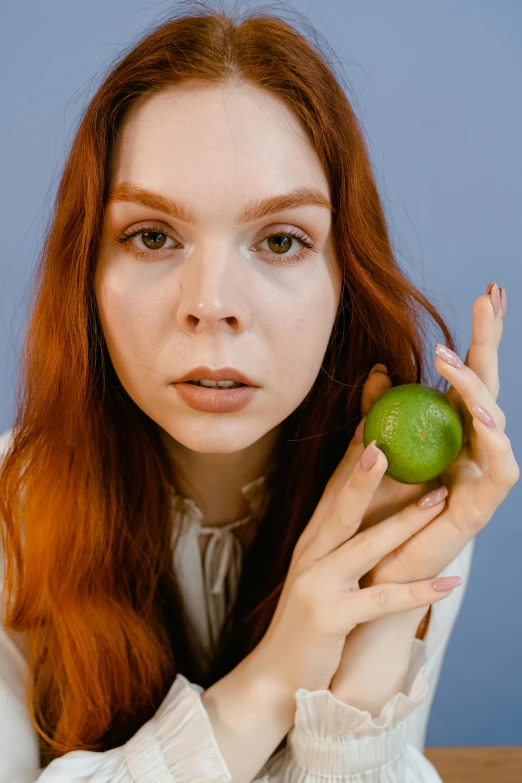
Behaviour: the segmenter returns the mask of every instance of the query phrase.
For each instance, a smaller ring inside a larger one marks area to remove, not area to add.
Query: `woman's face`
[[[242,214],[265,200],[307,188],[320,192],[326,205],[331,201],[328,184],[314,149],[295,118],[278,98],[256,87],[242,85],[212,86],[187,83],[141,99],[129,116],[118,139],[111,163],[111,190],[118,198],[108,200],[95,281],[98,307],[108,349],[118,378],[133,401],[170,436],[179,448],[201,453],[237,453],[270,435],[302,402],[318,376],[334,323],[341,293],[341,280],[333,250],[330,208],[311,203],[295,207],[283,203],[268,215]],[[174,382],[198,364],[218,368],[229,364],[248,375],[259,387],[246,407],[236,412],[218,413],[195,410],[178,395]],[[184,206],[185,214],[173,214],[167,205],[131,201],[131,188],[149,191]],[[143,230],[125,243],[116,240],[138,229]],[[297,232],[312,249],[286,233]]]

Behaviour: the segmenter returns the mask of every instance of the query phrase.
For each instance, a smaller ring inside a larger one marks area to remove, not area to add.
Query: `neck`
[[[241,491],[242,487],[266,473],[275,458],[278,439],[281,427],[277,427],[265,434],[262,438],[241,451],[229,453],[201,453],[193,451],[174,439],[164,430],[159,431],[173,461],[177,490],[186,497],[193,499],[203,514],[203,525],[208,526],[219,526],[237,520],[249,513],[249,505]]]

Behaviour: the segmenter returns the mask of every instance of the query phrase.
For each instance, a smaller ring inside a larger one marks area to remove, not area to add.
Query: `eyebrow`
[[[254,200],[248,204],[237,216],[237,224],[244,224],[284,210],[292,209],[304,206],[320,206],[335,211],[328,198],[318,189],[306,187],[299,187],[287,193]],[[129,182],[121,182],[111,190],[106,203],[117,201],[133,202],[149,208],[161,211],[169,214],[176,219],[192,224],[197,222],[194,212],[181,202]]]

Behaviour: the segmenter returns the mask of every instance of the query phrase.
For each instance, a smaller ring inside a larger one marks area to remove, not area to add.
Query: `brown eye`
[[[278,235],[273,235],[267,238],[267,240],[271,250],[273,250],[278,254],[287,252],[292,246],[293,239],[287,235],[281,234],[276,234]]]
[[[162,230],[160,226],[145,226],[139,225],[135,229],[126,232],[116,238],[117,242],[123,245],[124,250],[132,253],[137,256],[152,258],[156,256],[161,259],[162,255],[158,251],[164,248],[167,239],[174,243],[178,241],[167,232]],[[167,245],[165,249],[169,250],[173,247]],[[139,237],[139,246],[137,243]]]
[[[166,235],[161,232],[150,230],[141,232],[142,241],[147,249],[152,250],[160,249],[164,244],[166,239]]]
[[[309,250],[313,250],[315,243],[301,231],[292,227],[291,229],[270,234],[263,239],[262,242],[267,242],[269,246],[267,252],[269,257],[277,256],[281,263],[296,263],[306,256]],[[292,248],[294,242],[302,248],[297,252],[291,253],[287,252]]]

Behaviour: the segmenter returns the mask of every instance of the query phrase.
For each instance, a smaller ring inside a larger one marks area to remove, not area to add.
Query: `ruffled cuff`
[[[201,783],[231,783],[232,777],[216,741],[208,714],[201,700],[202,687],[186,679],[182,674],[178,674],[165,698],[153,718],[141,727],[131,740],[124,745],[125,760],[133,780],[143,783],[156,783],[160,780],[169,781],[197,781]]]
[[[357,709],[341,701],[328,690],[309,691],[303,687],[295,693],[297,707],[294,726],[289,733],[287,744],[291,751],[294,763],[303,770],[322,779],[362,774],[393,763],[399,756],[410,739],[408,718],[424,701],[430,687],[424,676],[427,666],[426,642],[415,638],[413,642],[410,665],[407,678],[406,693],[396,693],[383,707],[378,717],[372,718],[370,711]]]

